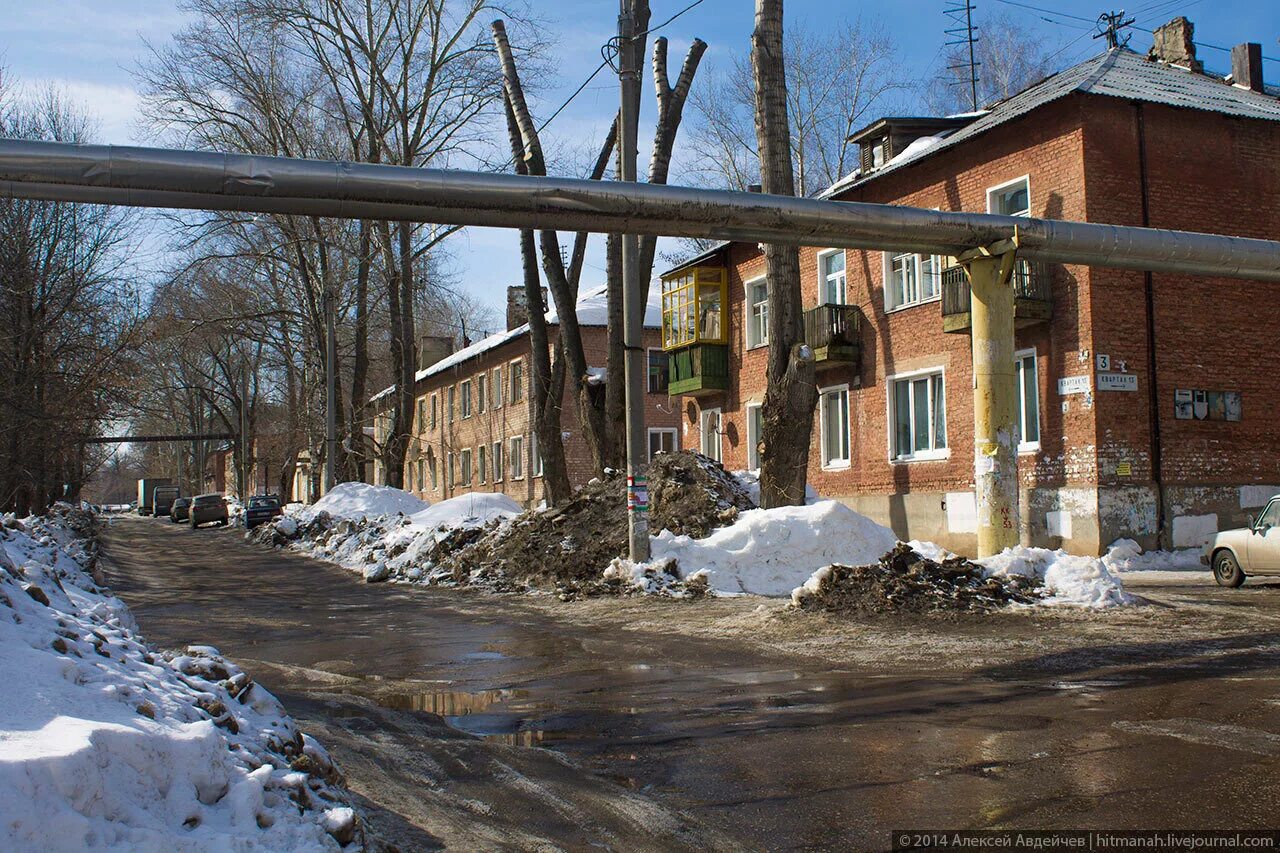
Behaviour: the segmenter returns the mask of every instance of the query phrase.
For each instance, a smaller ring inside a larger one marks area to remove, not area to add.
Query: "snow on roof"
[[[496,333],[459,350],[415,373],[415,383],[454,367],[528,333],[529,327],[528,323]],[[600,286],[579,296],[576,313],[580,327],[606,327],[608,322],[607,286]],[[661,288],[651,286],[644,321],[645,328],[661,328]],[[559,325],[559,317],[554,307],[545,314],[548,325]],[[394,384],[373,396],[371,402],[378,400],[394,391]]]
[[[1280,102],[1273,96],[1230,85],[1218,77],[1192,72],[1155,61],[1126,48],[1115,48],[1053,75],[979,113],[974,121],[908,160],[895,159],[881,168],[862,176],[848,175],[820,194],[818,198],[828,198],[853,186],[873,180],[910,162],[918,161],[1024,115],[1044,105],[1076,92],[1213,112],[1245,118],[1280,121]]]

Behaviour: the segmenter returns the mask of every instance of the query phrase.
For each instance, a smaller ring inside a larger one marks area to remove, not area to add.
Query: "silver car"
[[[1205,547],[1202,561],[1211,566],[1216,582],[1225,587],[1239,587],[1249,575],[1264,575],[1280,576],[1280,496],[1274,496],[1267,504],[1251,527],[1223,531],[1216,534]]]

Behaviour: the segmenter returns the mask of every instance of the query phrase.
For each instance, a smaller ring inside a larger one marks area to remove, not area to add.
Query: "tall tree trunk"
[[[363,413],[367,400],[367,383],[370,363],[368,345],[369,323],[369,279],[371,271],[372,245],[368,221],[360,220],[359,229],[354,328],[349,432],[351,452],[347,456],[347,479],[352,480],[362,480],[363,468],[368,452],[363,431]]]
[[[769,308],[768,335],[767,386],[762,409],[764,447],[761,460],[760,495],[763,508],[804,504],[810,446],[817,395],[813,352],[804,342],[798,247],[765,245]],[[751,55],[755,89],[755,119],[763,192],[773,194],[794,195],[783,49],[783,0],[757,0]]]

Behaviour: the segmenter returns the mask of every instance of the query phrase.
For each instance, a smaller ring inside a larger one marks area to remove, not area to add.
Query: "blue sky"
[[[146,52],[146,43],[163,44],[185,19],[175,2],[153,0],[0,0],[0,61],[13,76],[29,84],[57,83],[99,120],[101,142],[146,144],[135,123],[138,100],[131,71]],[[1243,41],[1260,41],[1265,55],[1280,58],[1280,4],[1270,0],[1134,0],[1128,10],[1148,29],[1182,13],[1194,21],[1202,59],[1211,69],[1229,70],[1228,55],[1204,45],[1230,46]],[[855,17],[884,26],[897,43],[901,58],[912,77],[927,78],[945,39],[944,0],[787,0],[787,20],[814,26],[834,17]],[[612,0],[531,0],[536,11],[549,22],[556,41],[559,64],[553,84],[533,106],[539,118],[548,115],[600,62],[599,46],[614,33],[618,5]],[[1111,8],[1080,0],[977,0],[976,23],[994,11],[1008,12],[1026,31],[1027,39],[1052,44],[1069,63],[1099,50],[1086,22]],[[709,44],[703,67],[720,65],[749,47],[753,5],[749,0],[705,0],[662,31],[671,39],[673,64],[678,63],[691,37],[700,37]],[[520,268],[514,233],[496,229],[472,229],[456,237],[453,248],[461,286],[498,308],[509,284],[519,284]],[[603,71],[549,127],[550,143],[574,144],[599,138],[617,106],[615,82]],[[654,25],[683,8],[692,0],[651,0]],[[593,244],[584,285],[600,280],[603,249]],[[1150,45],[1150,35],[1135,31],[1131,47],[1144,51]],[[1269,79],[1280,82],[1280,62],[1264,62]],[[652,116],[652,94],[646,90],[643,121]],[[1026,9],[1026,5],[1054,10],[1050,15]],[[651,132],[642,124],[642,140]]]

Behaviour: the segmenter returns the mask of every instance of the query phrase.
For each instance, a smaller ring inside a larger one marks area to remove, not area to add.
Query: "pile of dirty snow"
[[[627,519],[625,478],[616,472],[588,483],[566,504],[543,511],[526,513],[459,550],[439,565],[437,578],[447,572],[454,582],[501,588],[554,587],[563,598],[611,591],[599,585],[602,569],[627,552]],[[696,452],[681,451],[656,455],[650,468],[650,530],[693,537],[704,537],[756,506],[742,485],[718,463]]]
[[[654,560],[674,559],[682,573],[704,572],[711,590],[723,593],[750,593],[766,596],[786,596],[820,568],[836,563],[857,564],[873,562],[898,543],[892,531],[832,500],[822,500],[807,506],[744,511],[732,525],[718,529],[701,540],[665,532],[653,539],[651,551]]]
[[[144,645],[127,606],[93,581],[95,518],[65,505],[46,517],[18,520],[6,515],[0,533],[0,700],[0,844],[5,849],[223,850],[228,849],[321,850],[361,841],[362,832],[333,765],[320,745],[299,731],[272,695],[210,647],[191,647],[184,653],[155,652]]]
[[[1106,567],[1113,572],[1160,571],[1209,571],[1208,567],[1201,562],[1202,548],[1192,548],[1169,550],[1144,551],[1134,540],[1125,538],[1112,542],[1102,560]]]
[[[939,561],[923,556],[906,543],[899,543],[876,562],[862,565],[831,565],[818,570],[801,586],[792,591],[792,604],[802,609],[849,613],[988,611],[1013,604],[1031,604],[1039,601],[1041,581],[1034,577],[992,575],[980,565],[954,555]]]
[[[405,491],[388,486],[377,486],[356,482],[339,483],[318,501],[299,514],[300,519],[308,521],[322,512],[333,518],[359,520],[399,514],[409,516],[427,509],[428,503]]]
[[[1132,603],[1132,599],[1123,589],[1123,584],[1109,569],[1104,558],[1071,555],[1062,550],[1018,546],[1006,550],[997,555],[983,559],[979,562],[990,574],[1004,577],[1017,576],[1037,579],[1043,582],[1045,594],[1042,604],[1100,608]]]
[[[441,501],[410,516],[388,515],[357,519],[332,517],[326,512],[283,516],[271,525],[263,525],[249,536],[254,540],[279,547],[287,545],[319,559],[324,559],[360,573],[369,582],[392,580],[435,582],[444,577],[434,569],[444,558],[521,513],[519,505],[508,496],[494,493],[471,493]]]

